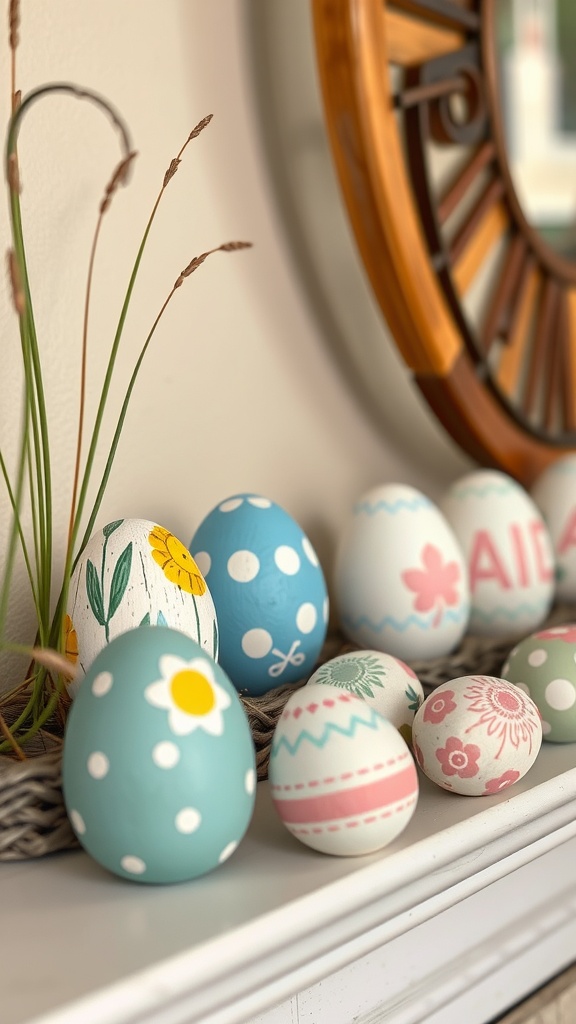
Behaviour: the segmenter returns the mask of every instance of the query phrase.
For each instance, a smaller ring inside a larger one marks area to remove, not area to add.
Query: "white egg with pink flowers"
[[[360,647],[375,649],[407,661],[445,655],[457,646],[465,632],[469,614],[469,595],[464,559],[453,530],[440,510],[428,496],[411,486],[395,483],[378,486],[365,493],[355,504],[338,546],[334,577],[334,589],[340,624],[345,635]]]

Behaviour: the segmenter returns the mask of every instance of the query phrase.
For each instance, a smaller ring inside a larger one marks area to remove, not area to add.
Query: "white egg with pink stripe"
[[[409,747],[395,727],[366,702],[349,692],[327,684],[313,683],[295,691],[288,700],[274,731],[269,762],[269,781],[275,807],[286,828],[301,842],[321,852],[339,856],[354,856],[372,853],[388,845],[403,831],[413,815],[418,797],[418,775]]]

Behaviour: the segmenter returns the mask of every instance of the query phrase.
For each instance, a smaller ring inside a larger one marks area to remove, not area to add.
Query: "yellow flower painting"
[[[192,595],[201,596],[206,592],[206,584],[191,554],[173,534],[163,527],[156,525],[148,538],[152,549],[151,554],[164,573],[167,579],[184,591]]]
[[[160,668],[161,678],[148,685],[145,691],[145,698],[151,705],[167,711],[169,728],[177,736],[187,735],[199,728],[214,736],[223,735],[224,723],[222,712],[231,705],[230,697],[222,687],[216,682],[211,664],[205,659],[197,658],[187,661],[175,655],[165,655],[160,660]]]

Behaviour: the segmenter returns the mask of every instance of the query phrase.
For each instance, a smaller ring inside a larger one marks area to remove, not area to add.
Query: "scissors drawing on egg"
[[[300,640],[294,640],[287,655],[274,647],[271,653],[281,659],[268,669],[268,674],[273,677],[280,676],[289,664],[296,667],[304,663],[305,657],[304,652],[295,653],[300,644]]]

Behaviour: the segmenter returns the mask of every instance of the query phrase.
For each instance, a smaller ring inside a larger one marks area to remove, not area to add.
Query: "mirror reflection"
[[[527,220],[555,250],[568,259],[576,260],[576,60],[576,0],[499,0],[497,24],[504,127],[511,173],[517,194]]]

